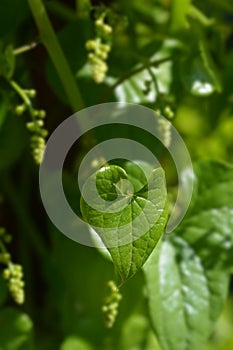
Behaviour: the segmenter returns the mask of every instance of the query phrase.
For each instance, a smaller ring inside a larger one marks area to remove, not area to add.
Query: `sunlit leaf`
[[[127,174],[123,169],[118,166],[109,166],[100,169],[98,172],[90,177],[85,184],[82,192],[81,205],[81,210],[84,218],[89,224],[95,228],[111,255],[115,266],[123,282],[133,276],[144,263],[156,245],[159,239],[163,233],[167,215],[166,206],[166,190],[164,174],[161,168],[154,169],[151,176],[147,184],[137,192],[133,192],[134,190],[127,180]],[[95,195],[96,187],[102,202]]]

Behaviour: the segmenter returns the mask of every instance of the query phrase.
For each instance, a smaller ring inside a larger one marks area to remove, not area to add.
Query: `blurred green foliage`
[[[233,163],[233,5],[231,0],[118,0],[105,1],[93,0],[43,0],[44,5],[56,34],[57,43],[49,37],[43,15],[39,20],[45,31],[41,30],[37,15],[44,12],[32,10],[43,8],[41,0],[1,0],[0,5],[0,223],[14,236],[9,248],[14,260],[23,265],[26,284],[26,303],[22,306],[15,306],[9,296],[5,280],[0,275],[0,350],[58,350],[160,350],[162,327],[154,332],[154,319],[160,317],[159,310],[155,311],[155,317],[148,317],[148,302],[152,301],[145,287],[145,276],[141,270],[121,288],[122,299],[115,325],[112,329],[106,329],[101,309],[107,293],[107,282],[115,277],[114,265],[106,256],[95,249],[77,244],[64,236],[51,224],[43,208],[40,198],[38,184],[38,168],[31,158],[29,136],[25,126],[33,120],[33,113],[42,106],[47,111],[46,128],[50,133],[76,109],[114,100],[142,104],[160,112],[168,118],[170,109],[174,115],[171,120],[183,138],[194,162],[201,160],[207,165],[202,168],[199,190],[203,191],[205,198],[196,193],[194,205],[203,211],[193,220],[191,206],[191,217],[187,217],[181,227],[183,243],[188,243],[187,251],[191,252],[193,243],[184,235],[201,223],[203,232],[213,228],[225,235],[232,235],[233,230],[231,217],[222,208],[232,209],[232,175],[231,166],[209,162],[210,159]],[[107,12],[106,23],[113,29],[106,77],[101,85],[95,83],[89,66],[85,46],[87,41],[94,38],[96,16],[103,10]],[[115,130],[95,130],[94,136],[89,134],[73,147],[65,163],[64,187],[70,203],[79,213],[79,195],[76,191],[76,170],[82,158],[95,142],[105,139],[106,135],[122,137],[128,134],[128,130],[119,128]],[[207,345],[202,345],[204,350],[228,350],[233,348],[233,303],[231,291],[224,308]],[[156,151],[166,169],[168,187],[175,187],[177,178],[175,169],[159,144],[134,130],[139,140]],[[216,278],[223,281],[218,290],[220,303],[213,322],[221,310],[230,279],[223,266]],[[24,115],[17,115],[17,108],[27,101],[28,89],[36,88],[37,94],[33,107],[30,98]],[[172,326],[167,321],[167,336],[176,336],[181,330],[174,328],[180,317],[175,314]],[[201,248],[210,241],[205,236],[206,242],[196,243],[195,262],[207,253]],[[210,209],[219,208],[224,211],[206,217],[204,213],[206,206]],[[214,183],[211,194],[205,194],[205,188]],[[178,350],[201,350],[200,346],[191,348],[187,346]],[[214,248],[219,242],[218,233],[211,243]],[[225,258],[226,251],[222,245],[221,257]],[[19,89],[14,89],[12,81],[17,82]],[[170,260],[172,267],[170,272],[178,267]],[[220,213],[222,218],[218,221],[214,216]],[[74,87],[80,97],[75,98]],[[213,249],[211,257],[217,252]]]

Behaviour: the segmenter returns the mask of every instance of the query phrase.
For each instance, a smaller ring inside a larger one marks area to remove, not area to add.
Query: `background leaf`
[[[10,166],[16,162],[20,157],[25,148],[27,141],[28,137],[26,129],[22,120],[18,117],[9,113],[6,116],[3,124],[0,129],[0,169],[6,168]]]
[[[222,198],[226,197],[226,201],[219,202],[216,192],[220,183],[231,181],[232,167],[216,162],[205,162],[196,167],[196,175],[200,182],[199,187],[197,179],[195,198],[192,208],[182,223],[171,236],[161,243],[161,249],[154,251],[144,267],[148,288],[149,308],[153,326],[164,350],[194,350],[203,349],[213,329],[214,324],[219,316],[227,295],[231,267],[233,263],[233,241],[232,237],[233,219],[233,203],[228,201],[228,195],[227,186],[221,193]],[[205,192],[209,192],[209,196],[205,196]],[[197,204],[202,202],[202,208]]]
[[[4,308],[0,310],[0,330],[1,328],[0,337],[0,350],[30,350],[34,349],[33,342],[33,332],[32,334],[33,327],[32,322],[29,317],[29,316],[15,309],[11,308]]]
[[[60,348],[60,350],[93,350],[93,347],[87,342],[84,339],[73,336],[70,336],[64,341]]]
[[[207,47],[203,39],[199,41],[197,53],[193,52],[186,58],[180,63],[181,71],[181,77],[184,85],[188,91],[192,94],[196,96],[208,96],[216,92],[221,92],[221,84],[219,80],[217,71],[214,64]]]
[[[188,15],[191,3],[191,0],[173,0],[171,3],[172,10],[171,13],[171,28],[173,31],[177,31],[182,29],[187,28],[188,24],[187,19],[187,15]]]

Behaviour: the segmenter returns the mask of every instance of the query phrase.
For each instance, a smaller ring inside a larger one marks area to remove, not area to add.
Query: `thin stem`
[[[175,58],[170,56],[161,59],[148,62],[133,70],[128,72],[118,79],[112,86],[108,88],[103,97],[102,97],[100,102],[106,102],[114,90],[125,81],[132,77],[133,76],[141,72],[145,69],[147,69],[150,67],[155,67],[159,66],[159,65],[172,60]]]
[[[64,88],[69,100],[71,106],[74,112],[80,110],[85,107],[81,94],[66,59],[58,41],[55,33],[50,21],[43,3],[41,0],[28,0],[29,5],[30,7],[39,31],[42,43],[44,44],[53,63],[56,69]]]
[[[147,68],[150,75],[156,91],[158,96],[159,94],[160,96],[160,93],[158,83],[155,77],[155,74],[154,76],[152,69],[151,71],[151,67],[149,67]]]
[[[31,113],[32,107],[33,109],[31,102],[31,101],[24,90],[14,81],[12,80],[10,81],[9,82],[12,87],[21,98],[28,108]]]
[[[32,43],[25,45],[21,47],[17,48],[13,51],[14,55],[18,55],[29,51],[35,48],[38,44],[37,42],[32,42]]]
[[[9,81],[8,81],[11,86],[20,97],[23,101],[27,107],[28,110],[30,114],[32,121],[35,122],[35,131],[39,132],[40,130],[40,128],[36,122],[36,118],[34,109],[31,101],[26,92],[23,88],[21,88],[19,84],[12,80],[11,80]]]

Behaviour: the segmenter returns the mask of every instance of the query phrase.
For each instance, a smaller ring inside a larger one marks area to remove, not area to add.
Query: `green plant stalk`
[[[151,67],[157,67],[162,64],[176,59],[176,56],[173,57],[171,56],[167,57],[165,57],[158,60],[157,60],[146,62],[142,64],[138,67],[128,72],[119,78],[113,85],[108,88],[107,89],[104,94],[101,98],[100,103],[105,103],[116,88],[130,78],[146,69],[148,69]]]
[[[15,81],[11,80],[10,79],[9,83],[11,86],[20,97],[27,107],[28,111],[30,114],[32,120],[35,124],[35,131],[38,132],[40,131],[40,127],[38,126],[36,122],[36,118],[34,113],[34,109],[30,99],[25,92]]]
[[[25,92],[15,81],[11,80],[9,82],[11,86],[21,98],[26,105],[31,115],[32,117],[33,115],[33,108],[31,102],[31,101]]]
[[[69,100],[71,106],[74,112],[83,109],[85,106],[79,89],[72,73],[57,38],[50,21],[43,3],[41,0],[28,0],[31,11],[40,33],[40,37],[42,42],[45,46],[52,61],[55,67]]]
[[[15,56],[29,51],[37,47],[38,43],[36,42],[32,42],[28,44],[15,49],[14,50],[13,52]]]

